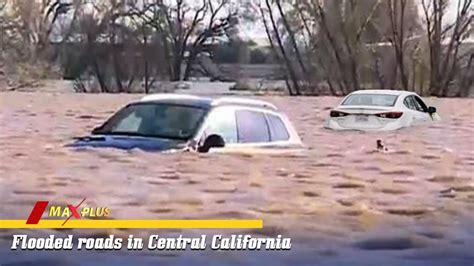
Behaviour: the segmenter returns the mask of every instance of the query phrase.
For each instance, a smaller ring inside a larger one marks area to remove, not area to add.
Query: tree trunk
[[[275,19],[273,15],[272,7],[269,1],[270,0],[265,0],[267,5],[270,19],[273,29],[278,45],[286,66],[288,70],[289,74],[295,90],[295,94],[297,95],[301,95],[301,91],[296,73],[290,60],[285,50],[284,45],[279,32],[278,29]]]
[[[289,37],[295,53],[296,58],[300,65],[300,67],[302,71],[305,78],[308,78],[308,72],[304,63],[299,49],[296,41],[295,34],[293,30],[289,24],[284,11],[283,10],[280,0],[276,0],[275,2],[276,2],[283,24],[284,25]]]

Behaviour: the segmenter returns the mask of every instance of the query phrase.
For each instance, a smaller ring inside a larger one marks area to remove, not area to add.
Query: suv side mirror
[[[225,143],[224,139],[220,136],[215,134],[208,136],[205,140],[203,144],[199,146],[197,150],[201,153],[205,153],[209,152],[210,149],[215,148],[223,148],[225,147]]]
[[[434,107],[430,106],[428,109],[428,113],[431,114],[433,114],[437,112],[437,109]]]

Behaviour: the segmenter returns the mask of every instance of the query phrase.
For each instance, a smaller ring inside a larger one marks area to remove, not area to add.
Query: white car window
[[[417,107],[417,110],[423,112],[427,112],[428,110],[428,108],[421,98],[417,97],[418,96],[413,96],[414,101]]]
[[[404,105],[408,108],[412,110],[417,110],[415,103],[412,98],[412,96],[409,96],[404,99]]]
[[[265,115],[261,112],[245,110],[237,110],[236,113],[237,125],[238,135],[238,139],[239,143],[259,143],[270,142],[270,133]]]
[[[235,115],[235,111],[228,109],[218,109],[211,112],[208,119],[209,123],[207,128],[205,131],[205,135],[208,136],[212,134],[216,134],[222,137],[226,143],[237,143],[237,129]]]
[[[404,101],[405,107],[406,105],[409,109],[421,112],[425,112],[427,111],[427,107],[425,110],[426,105],[425,106],[423,102],[423,105],[419,103],[415,96],[411,95],[407,97],[406,97]],[[425,107],[423,107],[424,105]]]
[[[342,105],[351,106],[359,106],[363,105],[368,106],[385,106],[387,107],[394,106],[398,98],[398,96],[396,95],[384,94],[353,94],[343,101]]]

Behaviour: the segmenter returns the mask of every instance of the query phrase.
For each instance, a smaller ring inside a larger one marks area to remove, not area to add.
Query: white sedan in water
[[[326,123],[325,127],[329,129],[338,130],[394,130],[402,128],[425,124],[440,120],[435,107],[428,106],[421,97],[415,93],[406,91],[386,90],[361,90],[352,93],[345,97],[339,106],[330,111],[330,116]]]

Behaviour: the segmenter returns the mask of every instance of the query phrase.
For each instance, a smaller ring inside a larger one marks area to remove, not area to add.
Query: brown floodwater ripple
[[[259,97],[275,104],[286,113],[294,123],[307,148],[305,152],[297,155],[229,154],[202,154],[179,153],[171,154],[149,153],[137,150],[129,152],[111,149],[76,151],[64,147],[73,137],[86,135],[123,105],[132,100],[139,99],[140,95],[107,95],[9,92],[0,94],[0,219],[26,219],[35,201],[46,200],[60,204],[79,202],[85,197],[89,206],[109,206],[114,219],[263,219],[265,228],[260,230],[225,232],[275,236],[279,234],[290,237],[315,260],[343,262],[344,257],[358,258],[374,254],[405,261],[422,261],[428,259],[450,259],[454,262],[474,261],[474,146],[474,100],[428,98],[428,102],[438,108],[443,121],[437,124],[385,133],[333,132],[322,128],[330,108],[336,105],[340,99],[331,97]],[[128,235],[132,230],[83,231],[76,234],[105,234],[112,233]],[[13,230],[0,230],[0,241],[10,241]],[[383,139],[388,152],[376,152],[376,139]],[[148,230],[134,230],[135,234],[148,234]],[[200,230],[188,230],[186,234],[199,234]],[[31,230],[31,234],[50,233]]]

